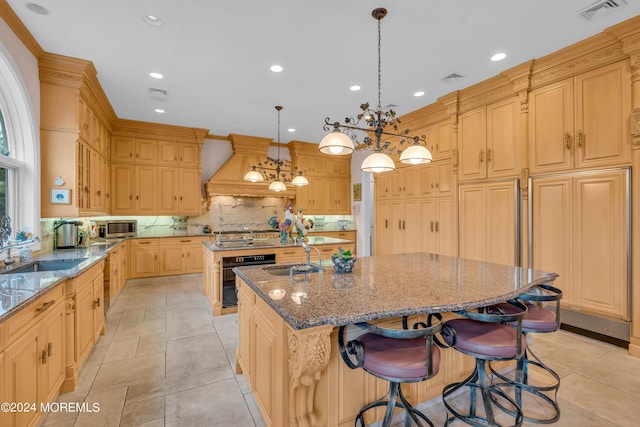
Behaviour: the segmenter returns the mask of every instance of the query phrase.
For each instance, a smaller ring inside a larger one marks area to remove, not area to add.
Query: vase
[[[357,258],[353,256],[346,258],[338,254],[334,254],[332,257],[332,261],[334,266],[335,271],[338,273],[348,273],[352,272],[355,263]]]

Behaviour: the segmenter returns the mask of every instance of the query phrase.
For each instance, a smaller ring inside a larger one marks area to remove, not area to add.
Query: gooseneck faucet
[[[322,269],[322,261],[320,252],[317,248],[317,247],[309,245],[305,242],[301,240],[301,245],[304,249],[306,253],[306,265],[310,267],[310,251],[312,248],[317,252],[318,256],[318,260],[320,267],[321,271]]]

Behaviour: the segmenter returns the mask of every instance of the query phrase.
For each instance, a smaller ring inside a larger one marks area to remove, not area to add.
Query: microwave
[[[132,237],[137,235],[137,220],[106,220],[102,221],[96,221],[98,238],[113,238]]]

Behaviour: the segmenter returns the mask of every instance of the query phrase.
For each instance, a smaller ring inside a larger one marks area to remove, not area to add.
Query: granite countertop
[[[9,272],[0,274],[0,323],[1,323],[40,296],[66,280],[75,277],[98,262],[106,257],[109,252],[124,240],[118,239],[93,244],[88,247],[69,249],[60,249],[53,251],[34,254],[33,261],[59,260],[83,260],[71,269],[51,271],[14,273]],[[19,266],[11,266],[15,268]]]
[[[485,306],[513,298],[536,285],[553,282],[558,274],[517,267],[481,262],[425,253],[406,254],[358,258],[352,273],[338,274],[329,266],[322,274],[296,275],[292,284],[288,276],[273,276],[260,266],[234,268],[234,272],[242,279],[296,330],[328,324],[337,326],[372,320],[406,315],[463,310]]]
[[[237,250],[275,248],[300,247],[300,243],[280,243],[280,239],[253,239],[254,244],[250,245],[232,247],[220,247],[216,245],[215,240],[204,242],[204,244],[210,251],[224,251]],[[313,236],[307,235],[308,242],[307,243],[312,246],[316,246],[353,243],[354,241],[350,240],[321,236]]]

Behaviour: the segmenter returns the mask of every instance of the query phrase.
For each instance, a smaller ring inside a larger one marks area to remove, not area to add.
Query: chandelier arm
[[[376,134],[376,128],[364,128],[357,126],[345,124],[340,124],[336,125],[340,128],[343,128],[353,130],[357,130],[371,133]],[[413,139],[415,141],[416,137],[412,137],[405,134],[396,133],[382,130],[380,133],[382,135],[392,136],[397,137]],[[426,142],[426,135],[422,135],[418,137],[418,141],[422,141]],[[331,126],[335,126],[335,123],[339,122],[328,122],[327,125],[331,124]]]

